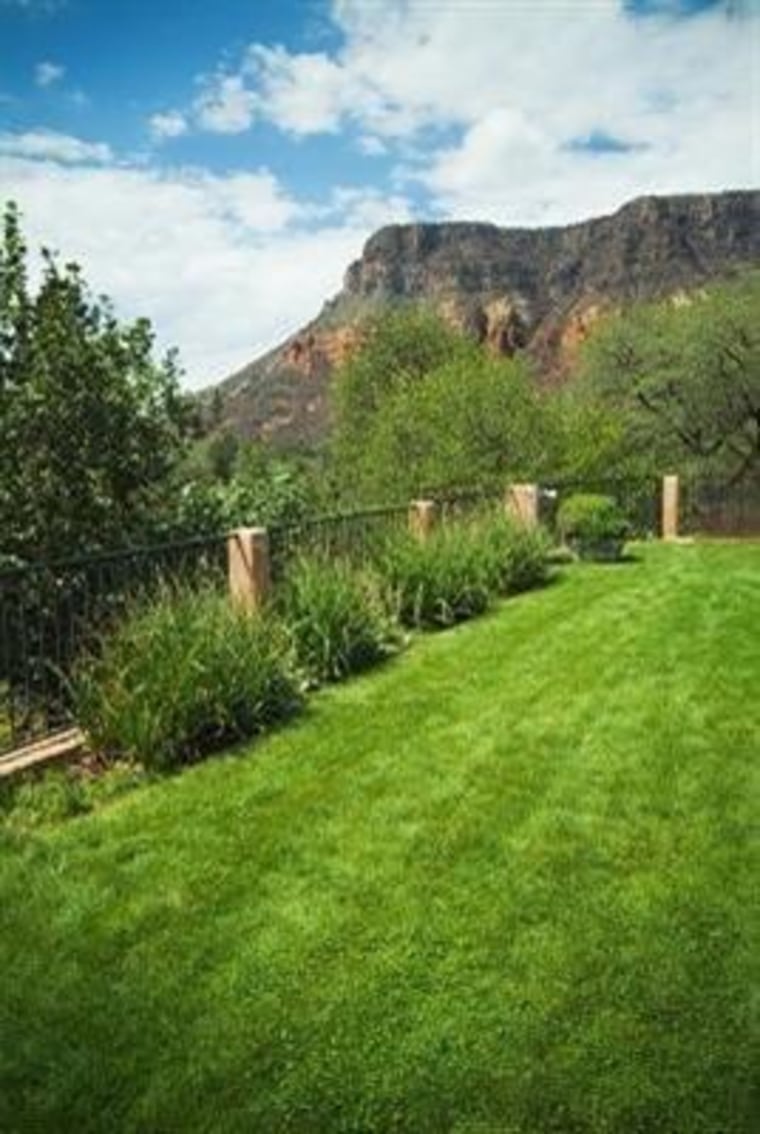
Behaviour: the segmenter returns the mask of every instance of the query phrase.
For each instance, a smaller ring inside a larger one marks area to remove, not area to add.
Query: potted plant
[[[576,494],[568,498],[560,505],[557,518],[558,529],[563,540],[582,560],[615,561],[621,558],[625,541],[629,531],[628,522],[614,499],[608,496],[593,494]]]

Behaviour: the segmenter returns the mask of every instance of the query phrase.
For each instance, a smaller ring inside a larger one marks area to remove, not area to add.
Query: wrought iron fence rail
[[[208,580],[220,583],[227,578],[226,536],[196,538],[13,568],[0,573],[0,753],[47,734],[71,722],[70,677],[79,656],[96,645],[99,634],[132,603],[165,583]]]
[[[98,552],[82,556],[26,562],[11,566],[0,566],[0,581],[38,573],[56,573],[114,563],[133,561],[136,558],[155,559],[163,555],[167,556],[187,550],[200,549],[211,549],[226,546],[226,535],[213,535],[211,536],[191,537],[182,540],[142,545],[136,545],[112,551]]]
[[[277,582],[285,573],[289,564],[300,555],[314,554],[346,559],[353,562],[364,562],[371,558],[379,543],[407,525],[409,512],[408,504],[365,509],[361,512],[332,514],[298,524],[278,525],[269,530],[272,577]]]
[[[683,485],[681,503],[681,525],[686,532],[718,536],[760,536],[760,478],[752,477],[734,484],[704,479],[686,479]]]

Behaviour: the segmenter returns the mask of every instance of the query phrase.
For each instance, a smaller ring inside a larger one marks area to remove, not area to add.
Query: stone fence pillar
[[[679,475],[672,474],[663,476],[662,489],[662,511],[661,520],[663,540],[677,540],[679,535]]]
[[[409,529],[419,540],[424,542],[434,530],[439,518],[439,506],[434,500],[414,500],[410,505],[409,512]]]
[[[267,598],[271,589],[271,569],[268,531],[263,528],[239,528],[228,535],[228,575],[230,595],[233,601],[251,612],[261,609]]]
[[[539,522],[539,503],[540,495],[539,486],[535,484],[523,483],[509,485],[505,496],[505,508],[508,516],[528,527],[537,527]]]

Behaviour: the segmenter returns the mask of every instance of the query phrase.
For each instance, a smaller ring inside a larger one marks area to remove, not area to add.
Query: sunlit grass
[[[648,548],[637,563],[569,569],[557,585],[510,601],[482,620],[415,642],[413,649],[372,675],[318,695],[304,718],[247,750],[131,791],[91,815],[35,830],[9,829],[1,858],[0,1125],[4,1131],[378,1131],[556,1134],[747,1134],[754,1127],[750,1085],[756,1061],[751,1014],[756,866],[749,834],[758,810],[756,768],[760,730],[760,545]]]

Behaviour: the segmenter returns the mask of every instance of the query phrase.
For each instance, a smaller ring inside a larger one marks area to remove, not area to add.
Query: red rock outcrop
[[[326,305],[320,316],[274,351],[243,368],[220,385],[224,422],[245,435],[268,436],[284,443],[313,442],[323,437],[327,426],[327,393],[330,375],[360,343],[362,315],[379,312],[386,304],[425,303],[499,355],[527,351],[535,358],[543,376],[559,381],[573,366],[583,341],[604,313],[634,301],[671,295],[679,302],[706,283],[760,260],[760,191],[740,191],[720,194],[637,199],[612,215],[568,226],[542,229],[502,229],[493,225],[464,223],[394,225],[381,229],[368,240],[360,259],[348,267],[342,292]]]

